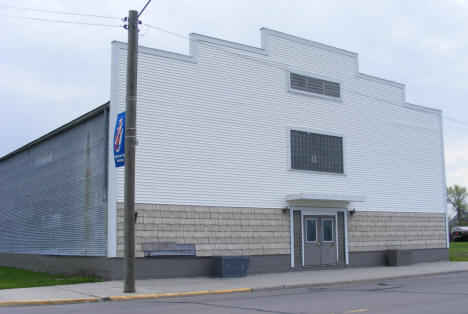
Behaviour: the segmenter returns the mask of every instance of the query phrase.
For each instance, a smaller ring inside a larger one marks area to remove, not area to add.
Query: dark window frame
[[[330,218],[322,218],[322,241],[325,242],[334,242],[335,238],[334,230],[335,228],[334,223],[334,219]],[[325,222],[330,222],[331,231],[330,229],[325,229]],[[328,238],[328,240],[326,240],[326,231],[329,230],[331,238]]]
[[[344,136],[340,135],[321,133],[314,131],[307,131],[295,128],[289,128],[289,170],[301,171],[337,175],[345,175],[345,143]]]
[[[305,219],[306,223],[306,228],[305,233],[306,239],[306,243],[317,243],[318,231],[318,222],[316,218],[307,218]],[[314,221],[315,225],[315,229],[314,239],[310,240],[309,239],[309,221]]]

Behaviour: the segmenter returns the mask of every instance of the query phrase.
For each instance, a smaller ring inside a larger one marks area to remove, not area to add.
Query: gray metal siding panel
[[[293,221],[294,227],[294,252],[295,266],[302,266],[302,247],[301,226],[301,212],[299,211],[294,211]]]
[[[0,163],[0,253],[23,253],[65,255],[102,256],[107,255],[107,204],[104,198],[105,178],[105,118],[103,113],[40,143],[1,162]]]
[[[340,213],[337,213],[338,218],[337,222],[338,226],[338,242],[337,240],[339,252],[338,253],[338,263],[340,264],[344,264],[345,262],[345,249],[344,228],[344,215],[342,212],[338,212]]]

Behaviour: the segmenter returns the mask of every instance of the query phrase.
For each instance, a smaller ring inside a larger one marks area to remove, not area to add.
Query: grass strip
[[[449,253],[449,257],[450,261],[468,261],[468,242],[451,242],[450,244]]]
[[[22,288],[29,287],[49,286],[70,284],[83,283],[97,282],[102,280],[97,278],[88,276],[78,276],[58,275],[15,268],[0,266],[0,289]]]

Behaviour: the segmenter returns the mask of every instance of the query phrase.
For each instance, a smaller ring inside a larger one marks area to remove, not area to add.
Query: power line
[[[177,37],[191,41],[191,39],[189,37],[173,32],[170,31],[157,26],[153,26],[145,23],[144,26],[148,26],[149,27],[160,31],[163,32],[173,35]]]
[[[31,20],[35,21],[46,22],[63,23],[68,24],[89,25],[93,26],[112,27],[119,28],[123,26],[110,24],[92,23],[74,21],[56,20],[52,19],[48,19],[31,17],[25,17],[15,16],[0,14],[0,17],[15,19]]]
[[[149,4],[150,4],[151,0],[148,0],[144,7],[143,8],[139,13],[137,17],[137,19],[141,16]]]
[[[245,59],[259,63],[273,68],[287,71],[290,70],[286,66],[279,63],[274,65],[272,62],[259,59],[224,49],[216,45],[211,44],[206,42],[194,40],[187,36],[182,35],[165,29],[157,26],[153,26],[148,24],[143,24],[143,25],[174,36],[194,42],[207,46],[211,47],[220,51]],[[358,95],[376,100],[382,101],[388,104],[396,106],[401,107],[401,104],[377,97],[360,93],[356,91],[342,87],[342,89],[347,91]],[[451,118],[446,116],[442,116],[442,118],[447,120],[461,124],[468,125],[468,122]]]
[[[459,120],[452,118],[444,116],[443,118],[450,121],[466,125],[468,125],[468,122],[467,122],[460,120]]]
[[[0,5],[0,8],[15,9],[15,10],[32,11],[46,13],[51,13],[68,15],[79,16],[89,17],[98,18],[115,19],[120,20],[122,19],[118,17],[99,15],[87,14],[77,13],[66,11],[58,11],[54,10],[38,9],[28,8],[11,6],[5,5]]]
[[[276,65],[271,62],[272,61],[267,61],[248,56],[243,54],[223,49],[217,45],[214,45],[206,42],[198,41],[194,40],[189,37],[172,32],[165,29],[147,24],[143,24],[143,25],[178,37],[184,39],[204,45],[208,46],[223,52],[248,60],[252,61],[271,67],[281,70],[287,70],[287,66],[279,63]]]

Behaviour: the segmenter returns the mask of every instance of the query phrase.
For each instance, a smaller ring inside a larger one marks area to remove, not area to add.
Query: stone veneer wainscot
[[[143,257],[142,243],[155,242],[174,242],[184,244],[196,244],[196,256],[233,255],[263,255],[290,254],[290,234],[289,215],[283,213],[281,208],[254,208],[171,205],[141,204],[135,204],[135,208],[138,213],[138,217],[136,225],[136,257]],[[118,256],[123,257],[123,203],[118,203]]]

